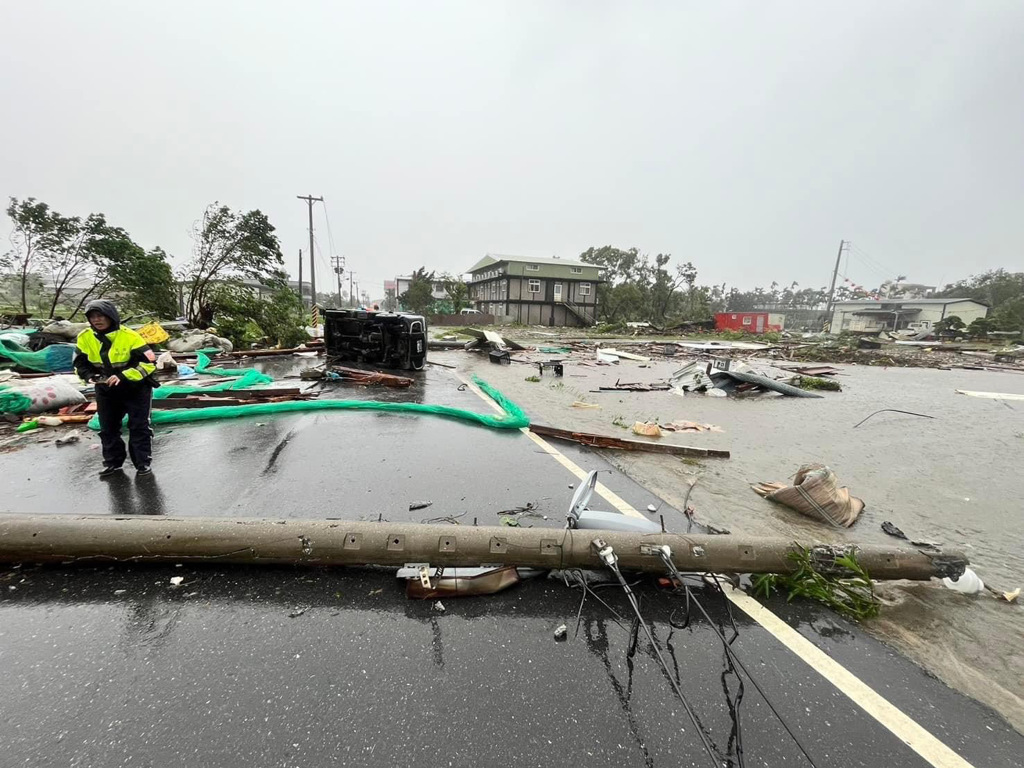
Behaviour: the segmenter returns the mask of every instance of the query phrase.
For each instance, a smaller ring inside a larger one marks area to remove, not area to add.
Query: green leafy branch
[[[854,551],[834,558],[834,564],[845,570],[846,574],[842,576],[822,572],[817,569],[809,549],[801,547],[789,553],[786,557],[796,564],[796,570],[789,574],[763,574],[755,576],[753,582],[754,594],[767,598],[774,592],[782,590],[787,592],[787,602],[799,597],[821,602],[842,615],[858,621],[878,616],[881,604],[875,593],[873,581],[857,560]]]

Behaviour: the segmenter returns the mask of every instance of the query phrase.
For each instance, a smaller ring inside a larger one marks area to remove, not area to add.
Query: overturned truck
[[[421,370],[426,362],[427,340],[427,325],[424,316],[410,314],[347,309],[343,310],[326,310],[324,318],[324,335],[326,354],[333,362],[352,362],[365,363],[381,367],[408,370]]]

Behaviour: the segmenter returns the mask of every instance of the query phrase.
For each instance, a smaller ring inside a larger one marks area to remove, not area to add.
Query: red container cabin
[[[763,312],[725,312],[715,314],[715,326],[718,331],[736,331],[759,334],[771,331],[782,331],[784,326],[784,315],[775,313]]]

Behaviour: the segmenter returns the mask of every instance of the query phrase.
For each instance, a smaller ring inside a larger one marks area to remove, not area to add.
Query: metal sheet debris
[[[955,393],[980,398],[1000,400],[1024,401],[1024,394],[989,392],[956,389]]]
[[[659,443],[633,440],[556,428],[532,423],[529,428],[534,433],[553,438],[566,440],[597,448],[670,454],[697,457],[730,458],[730,451],[676,445],[668,443]]]

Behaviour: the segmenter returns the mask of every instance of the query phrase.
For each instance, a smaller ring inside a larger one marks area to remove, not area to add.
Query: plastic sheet
[[[197,373],[209,375],[228,376],[234,376],[243,375],[251,373],[257,376],[249,381],[249,385],[256,384],[264,384],[273,382],[273,378],[266,374],[264,374],[253,368],[244,368],[230,369],[219,367],[210,367],[210,360],[206,353],[219,351],[207,349],[197,351],[197,362],[195,368]]]
[[[28,350],[7,338],[0,338],[0,359],[7,359],[22,367],[41,372],[54,373],[71,371],[76,348],[74,344],[53,344],[37,352]]]
[[[26,412],[32,405],[32,398],[20,391],[9,387],[0,386],[0,413],[5,413],[20,414]]]
[[[504,413],[500,416],[485,414],[447,406],[402,402],[387,402],[348,400],[303,400],[272,403],[232,406],[214,406],[206,408],[166,410],[153,410],[152,415],[152,424],[175,424],[258,415],[270,415],[283,413],[337,410],[368,410],[441,416],[465,421],[496,429],[520,429],[529,426],[529,419],[518,406],[478,377],[474,377],[474,382],[501,407]],[[94,431],[99,431],[99,416],[94,416],[87,426]]]
[[[273,382],[272,378],[254,369],[248,369],[238,379],[218,383],[207,386],[199,386],[189,385],[181,386],[164,384],[153,391],[153,400],[165,399],[175,394],[199,394],[252,388],[254,386]]]

